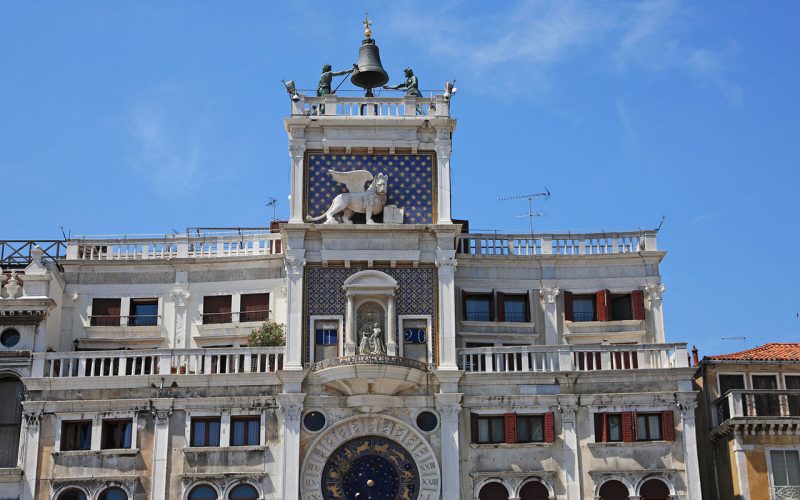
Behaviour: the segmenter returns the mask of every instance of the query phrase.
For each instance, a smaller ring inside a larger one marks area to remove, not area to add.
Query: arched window
[[[22,407],[21,403],[23,388],[22,382],[14,378],[0,378],[0,468],[12,468],[17,466],[20,431],[21,427]]]
[[[58,500],[87,500],[85,493],[81,490],[77,488],[68,488],[61,493],[58,497]]]
[[[232,489],[229,493],[228,498],[230,500],[258,500],[259,496],[257,491],[252,485],[248,484],[239,484]]]
[[[127,496],[126,492],[122,489],[118,487],[111,487],[104,490],[100,495],[98,500],[127,500]]]
[[[538,481],[530,481],[524,485],[520,491],[520,500],[547,500],[550,498],[548,489],[545,485]]]
[[[670,492],[668,486],[663,481],[656,479],[649,479],[642,484],[640,488],[640,498],[643,500],[669,500],[670,496]]]
[[[603,484],[600,489],[600,500],[629,500],[629,492],[627,487],[622,482],[615,480],[610,480]]]
[[[216,490],[212,487],[208,485],[203,484],[194,487],[189,493],[188,500],[217,500],[218,496]]]
[[[508,500],[509,494],[505,486],[498,482],[492,482],[483,486],[480,491],[479,496],[479,500]]]

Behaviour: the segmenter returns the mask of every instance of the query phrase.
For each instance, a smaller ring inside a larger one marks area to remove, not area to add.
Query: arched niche
[[[359,344],[366,331],[371,332],[377,322],[383,344],[386,349],[386,355],[397,356],[397,346],[395,328],[396,321],[395,304],[395,293],[398,286],[397,281],[386,273],[374,270],[364,270],[350,276],[344,281],[343,286],[347,299],[347,303],[345,319],[345,335],[344,352],[347,357],[358,354]]]

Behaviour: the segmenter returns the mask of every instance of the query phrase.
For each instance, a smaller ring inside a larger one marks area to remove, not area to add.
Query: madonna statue
[[[386,350],[382,338],[382,331],[377,322],[376,322],[371,330],[367,329],[363,332],[359,347],[359,355],[386,355]]]

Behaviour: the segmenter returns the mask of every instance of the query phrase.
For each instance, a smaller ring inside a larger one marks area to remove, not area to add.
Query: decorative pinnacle
[[[372,23],[369,19],[368,16],[368,12],[365,12],[365,19],[363,22],[363,24],[365,28],[364,32],[365,36],[369,39],[370,38],[372,34],[371,27]]]

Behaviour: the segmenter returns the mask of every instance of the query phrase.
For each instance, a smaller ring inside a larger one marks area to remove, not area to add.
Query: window
[[[604,413],[595,414],[595,432],[596,442],[618,442],[623,441],[622,424],[622,414]]]
[[[781,416],[779,396],[776,394],[757,394],[753,396],[753,402],[757,416]],[[773,390],[777,389],[777,375],[752,375],[752,385],[754,390]]]
[[[313,411],[306,414],[303,420],[304,425],[306,429],[312,432],[318,432],[325,426],[326,420],[325,416],[321,412]]]
[[[485,416],[477,418],[478,430],[478,443],[505,443],[504,416]]]
[[[102,425],[102,430],[101,449],[126,449],[131,448],[132,442],[132,419],[121,419],[117,420],[103,420]]]
[[[231,446],[255,446],[260,444],[260,416],[240,416],[231,418]]]
[[[661,432],[661,414],[638,414],[636,428],[637,432],[636,441],[649,441],[660,440],[662,439]]]
[[[92,424],[89,419],[84,421],[65,421],[62,423],[61,440],[61,451],[78,450],[89,450],[91,447],[91,434]]]
[[[19,342],[21,337],[19,332],[17,330],[9,328],[9,329],[4,330],[0,336],[0,342],[4,347],[10,348],[16,346]]]
[[[334,321],[317,321],[315,324],[315,339],[316,345],[337,345],[338,341],[338,322]]]
[[[771,471],[773,487],[777,488],[786,487],[800,487],[800,459],[798,450],[770,450]]]
[[[492,321],[493,319],[492,294],[464,294],[464,319],[468,321]]]
[[[128,318],[128,326],[154,326],[158,325],[158,299],[132,299],[130,306],[130,314]]]
[[[502,484],[498,482],[490,482],[482,487],[479,493],[479,500],[508,500],[509,496],[509,493],[506,487]]]
[[[232,321],[231,308],[231,295],[222,295],[220,296],[205,296],[203,304],[203,324],[218,324],[231,323]]]
[[[595,297],[590,295],[576,295],[572,297],[573,317],[572,321],[579,322],[593,321],[596,319],[595,312]]]
[[[527,294],[508,294],[498,293],[498,309],[502,311],[503,317],[499,319],[500,321],[513,322],[525,322],[530,321],[528,307],[528,298]]]
[[[188,500],[216,500],[218,497],[216,490],[210,486],[205,484],[203,485],[199,485],[193,488],[190,492],[188,496]]]
[[[613,295],[611,298],[611,320],[628,320],[633,319],[631,304],[631,294],[626,294],[624,295]]]
[[[258,293],[256,294],[242,294],[240,305],[240,322],[251,322],[266,321],[269,316],[269,293]]]
[[[518,443],[555,442],[554,414],[550,412],[545,414],[531,415],[508,413],[501,415],[481,415],[471,414],[471,431],[473,443],[501,443],[514,444]]]
[[[516,438],[515,442],[520,443],[543,442],[545,441],[544,430],[544,416],[540,415],[516,415]]]
[[[92,307],[90,321],[90,326],[120,326],[121,299],[117,298],[95,298],[92,303]]]
[[[0,468],[11,468],[17,466],[22,414],[22,397],[23,385],[19,380],[12,378],[1,378],[0,383]]]
[[[788,403],[789,415],[794,416],[800,416],[800,375],[791,376],[787,375],[785,377],[785,386],[787,390],[794,391],[798,391],[797,393],[788,395]]]
[[[728,390],[741,390],[745,388],[745,384],[744,375],[740,374],[718,374],[719,390],[719,396],[723,396]]]
[[[58,500],[87,500],[86,494],[82,490],[75,488],[69,488],[64,491],[58,496]]]
[[[98,500],[127,500],[127,495],[125,491],[118,487],[111,487],[104,490],[99,496]]]
[[[564,316],[566,321],[582,322],[587,321],[609,321],[644,320],[645,315],[644,302],[644,296],[642,290],[635,290],[629,293],[612,294],[609,290],[603,290],[590,294],[574,294],[568,291],[564,292]]]
[[[228,495],[228,499],[233,500],[258,500],[259,496],[258,492],[254,487],[248,484],[241,484],[236,486],[232,489]]]
[[[193,417],[191,423],[191,447],[219,446],[220,440],[220,417]]]

